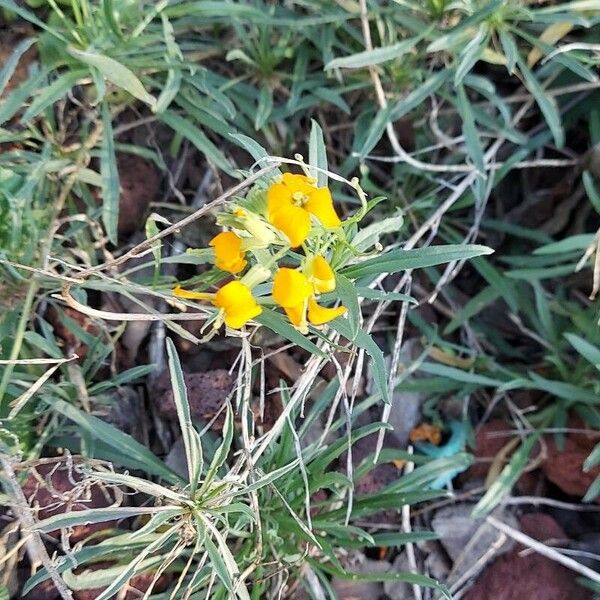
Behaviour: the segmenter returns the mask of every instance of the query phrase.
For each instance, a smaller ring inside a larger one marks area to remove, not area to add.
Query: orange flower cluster
[[[336,229],[342,224],[336,212],[330,190],[326,187],[316,187],[314,180],[304,175],[285,173],[280,180],[272,184],[266,191],[266,214],[259,214],[238,206],[231,212],[235,223],[230,230],[221,232],[210,241],[215,266],[226,273],[239,276],[248,266],[248,254],[255,250],[263,250],[273,245],[283,246],[283,250],[302,246],[315,228],[320,232]],[[277,267],[277,253],[273,266],[271,253],[268,259],[256,252],[257,263],[240,278],[225,284],[215,293],[188,291],[178,286],[173,290],[175,296],[190,299],[209,300],[219,311],[216,327],[223,321],[229,327],[238,329],[262,313],[262,308],[252,293],[252,288],[272,277],[272,300],[283,309],[292,324],[303,333],[308,332],[308,324],[322,325],[344,314],[346,307],[327,308],[318,304],[317,295],[335,290],[335,275],[328,261],[321,256],[308,253],[299,268]]]

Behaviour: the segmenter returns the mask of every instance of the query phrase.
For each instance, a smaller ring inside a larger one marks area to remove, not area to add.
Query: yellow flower
[[[335,275],[328,262],[321,256],[316,256],[307,259],[306,268],[310,280],[314,287],[316,293],[327,293],[333,291],[336,286]]]
[[[178,286],[173,290],[174,296],[190,299],[210,300],[213,305],[220,309],[221,316],[224,320],[227,326],[235,329],[239,329],[249,321],[263,312],[261,307],[252,295],[250,288],[240,281],[235,280],[226,284],[215,293],[210,293],[189,291],[185,290]],[[216,321],[219,324],[223,321]]]
[[[340,220],[334,208],[331,193],[327,187],[318,188],[313,184],[313,180],[303,175],[285,173],[281,181],[270,186],[267,192],[268,210],[268,219],[270,223],[285,234],[289,240],[292,247],[300,246],[305,240],[310,230],[310,215],[315,216],[325,228],[332,228],[340,225]]]
[[[177,297],[188,299],[211,300],[214,298],[215,294],[211,293],[190,291],[184,289],[178,284],[173,290],[173,294]]]
[[[226,325],[235,329],[239,329],[249,321],[262,313],[262,307],[257,303],[250,290],[246,285],[239,281],[231,281],[218,290],[212,303],[223,311]]]
[[[282,267],[276,272],[273,282],[273,289],[272,294],[275,302],[284,308],[288,308],[296,306],[303,303],[312,293],[312,287],[307,277],[299,271],[291,268]]]
[[[213,238],[208,244],[214,248],[215,256],[215,263],[218,268],[224,271],[234,274],[238,273],[244,269],[247,264],[242,249],[242,239],[237,235],[230,231],[220,233]]]
[[[322,325],[346,313],[347,311],[346,307],[342,306],[333,308],[329,308],[318,305],[314,297],[310,297],[308,303],[308,318],[311,323],[315,325]]]
[[[300,271],[284,267],[279,269],[275,275],[273,282],[273,290],[272,294],[275,302],[283,308],[291,323],[305,334],[308,330],[307,313],[309,322],[315,325],[322,325],[338,317],[346,312],[346,307],[328,308],[318,305],[314,297],[315,288],[307,276]],[[327,267],[331,271],[329,265],[324,261]]]

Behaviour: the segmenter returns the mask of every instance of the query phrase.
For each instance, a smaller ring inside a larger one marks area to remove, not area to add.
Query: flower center
[[[292,201],[294,205],[300,207],[304,207],[304,206],[308,200],[308,197],[303,193],[299,191],[297,191],[292,194]]]

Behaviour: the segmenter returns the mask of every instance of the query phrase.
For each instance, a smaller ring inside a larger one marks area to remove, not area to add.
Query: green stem
[[[13,361],[17,359],[20,353],[24,336],[29,320],[30,313],[38,286],[34,278],[29,286],[25,300],[22,313],[19,321],[9,360]],[[4,398],[6,390],[14,369],[14,363],[7,364],[0,382],[0,416],[4,417],[5,413],[5,407],[6,403]]]

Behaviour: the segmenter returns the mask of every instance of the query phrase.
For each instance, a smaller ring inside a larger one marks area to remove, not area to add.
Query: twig
[[[267,173],[273,170],[279,166],[279,162],[275,162],[261,169],[225,192],[211,202],[201,206],[198,210],[140,243],[118,258],[84,270],[79,273],[79,278],[85,279],[90,275],[122,264],[133,258],[137,258],[142,253],[148,252],[152,249],[155,242],[181,229],[195,221],[211,210],[223,204],[232,196],[234,196],[251,185]]]
[[[57,591],[64,600],[73,600],[73,596],[56,569],[41,539],[39,532],[35,530],[35,522],[30,507],[17,479],[10,459],[5,455],[0,453],[0,460],[7,483],[5,487],[6,491],[13,499],[12,509],[21,525],[22,533],[26,538],[26,546],[32,565],[39,561],[45,567],[55,585]]]
[[[405,548],[410,572],[417,574],[419,573],[416,562],[415,552],[413,542],[407,543]],[[406,503],[402,506],[401,512],[402,516],[402,530],[407,534],[411,533],[410,511],[410,505]],[[413,584],[412,587],[414,596],[416,600],[422,600],[422,594],[420,586],[417,584]],[[410,461],[405,464],[404,473],[405,476],[409,475],[414,469],[414,463]],[[413,454],[413,448],[409,445],[407,450],[409,454]]]
[[[586,512],[600,512],[600,506],[589,504],[577,504],[560,501],[545,497],[527,496],[520,496],[506,499],[503,503],[505,505],[517,505],[526,504],[539,505],[539,504],[551,506],[562,509]]]
[[[393,123],[389,122],[386,126],[386,132],[389,140],[394,150],[398,156],[398,160],[406,163],[417,169],[432,172],[441,172],[470,173],[476,171],[475,166],[467,164],[447,165],[438,165],[426,163],[415,159],[406,152],[400,143],[394,128]],[[366,0],[359,0],[360,8],[361,22],[365,47],[367,51],[373,51]],[[388,104],[379,75],[374,65],[369,65],[369,72],[373,85],[378,103],[381,109],[387,108]]]
[[[451,594],[455,594],[470,578],[478,574],[480,571],[505,543],[508,537],[503,533],[494,541],[494,542],[489,549],[484,552],[472,565],[450,586],[449,590]],[[439,596],[437,600],[441,600]]]
[[[547,168],[570,168],[579,164],[579,161],[575,159],[541,159],[534,159],[521,161],[512,165],[510,169]],[[364,158],[374,161],[385,163],[392,163],[407,162],[403,156],[390,156],[368,155]],[[489,170],[499,170],[505,166],[506,162],[498,162],[488,166]],[[360,156],[360,153],[353,153],[353,156]],[[405,156],[411,156],[409,153]],[[427,163],[422,163],[426,165]]]
[[[492,516],[488,516],[485,520],[497,529],[520,543],[532,549],[538,553],[584,576],[597,583],[600,583],[600,574],[586,566],[579,563],[571,558],[564,556],[556,550],[513,528]]]
[[[392,354],[392,358],[388,383],[388,388],[389,404],[384,405],[381,421],[387,424],[391,413],[394,400],[394,390],[399,369],[400,363],[400,357],[409,302],[402,302],[402,304],[396,330],[396,337]],[[383,446],[386,429],[382,428],[379,432],[373,462],[376,463]],[[412,281],[409,275],[407,282],[405,292],[409,296],[411,292],[411,285]]]

